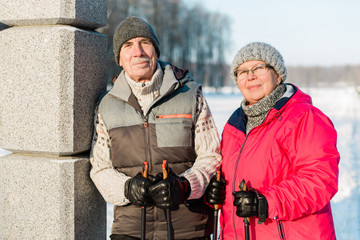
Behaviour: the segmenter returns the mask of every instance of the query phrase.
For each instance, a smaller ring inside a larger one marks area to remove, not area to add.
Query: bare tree
[[[226,16],[205,11],[201,6],[197,5],[191,8],[185,5],[182,0],[155,0],[151,1],[141,0],[109,0],[108,5],[108,24],[104,27],[97,30],[100,32],[106,34],[108,38],[109,58],[108,63],[109,73],[108,80],[112,79],[113,75],[117,74],[120,70],[115,64],[112,49],[112,38],[114,31],[121,20],[131,15],[142,17],[152,24],[156,31],[159,38],[161,51],[161,59],[174,64],[182,68],[190,69],[192,74],[198,82],[214,86],[221,86],[228,74],[225,71],[224,57],[226,49],[228,36],[229,22]]]

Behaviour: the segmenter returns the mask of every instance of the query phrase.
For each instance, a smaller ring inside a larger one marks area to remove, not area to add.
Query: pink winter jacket
[[[320,240],[329,240],[336,239],[330,203],[338,188],[338,165],[340,157],[336,145],[337,134],[330,119],[312,105],[310,96],[302,92],[294,85],[286,84],[288,90],[269,112],[263,123],[245,134],[246,118],[241,108],[236,110],[225,125],[222,137],[222,153],[223,157],[222,170],[227,183],[226,190],[226,199],[221,211],[221,239],[228,240],[245,239],[243,219],[236,216],[236,209],[233,205],[233,191],[239,191],[239,184],[243,178],[248,187],[252,187],[265,196],[268,202],[269,215],[265,223],[258,224],[258,218],[250,217],[250,240],[257,240],[280,239],[295,240],[313,239]]]

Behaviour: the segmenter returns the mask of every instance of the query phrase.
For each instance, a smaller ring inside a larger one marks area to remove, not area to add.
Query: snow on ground
[[[334,124],[338,134],[338,147],[341,157],[339,168],[340,168],[339,179],[339,191],[331,201],[337,238],[340,240],[355,240],[360,239],[360,164],[358,160],[360,160],[360,95],[351,87],[346,88],[317,88],[301,89],[306,93],[310,94],[313,100],[313,104],[330,117]],[[220,133],[227,120],[235,109],[239,107],[242,97],[238,89],[226,89],[226,93],[218,93],[212,92],[208,89],[205,89],[206,93],[206,97]],[[108,203],[107,210],[107,225],[108,236],[110,235],[112,220],[113,206]],[[0,149],[0,156],[8,154],[10,152]]]

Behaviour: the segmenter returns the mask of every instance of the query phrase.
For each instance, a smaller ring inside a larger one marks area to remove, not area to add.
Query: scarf
[[[285,92],[286,88],[284,84],[281,84],[275,88],[270,94],[262,99],[258,102],[252,105],[249,105],[249,102],[245,99],[242,101],[241,106],[244,112],[248,119],[247,118],[246,128],[246,132],[247,134],[250,130],[259,125],[265,120],[266,116],[269,111],[281,97]]]

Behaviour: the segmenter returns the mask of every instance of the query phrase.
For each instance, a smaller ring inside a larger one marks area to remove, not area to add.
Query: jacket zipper
[[[172,114],[168,115],[156,115],[156,119],[162,119],[177,118],[190,118],[188,119],[192,118],[192,115],[190,114]]]
[[[149,163],[149,167],[152,166],[151,152],[150,141],[150,133],[148,119],[148,115],[150,111],[150,110],[154,105],[156,102],[160,100],[160,98],[158,98],[152,104],[144,115],[144,113],[140,113],[142,117],[144,120],[145,141],[146,141],[145,145],[147,146],[147,156]],[[176,117],[179,118],[179,116],[179,115],[183,115],[180,117],[185,118],[192,118],[191,114],[172,114],[174,115],[157,115],[156,118],[172,118]],[[165,96],[171,92],[172,91],[168,91],[164,96]],[[152,171],[152,169],[149,169],[149,171]]]
[[[280,238],[280,240],[286,240],[284,229],[282,221],[281,220],[277,222],[279,236]]]
[[[148,117],[144,116],[143,115],[144,123],[145,139],[145,144],[147,151],[147,159],[145,160],[149,161],[149,167],[153,165],[151,163],[150,142],[150,135],[149,130],[150,132],[148,125],[149,127],[148,121]],[[153,169],[149,169],[150,172]]]
[[[239,152],[239,154],[236,163],[236,167],[234,173],[234,178],[233,191],[236,191],[236,183],[235,181],[237,173],[237,168],[240,158],[242,151],[250,133],[252,132],[254,128],[252,129],[251,129],[249,133],[247,133],[244,141]],[[233,225],[234,229],[236,229],[236,225],[235,221],[236,217],[236,211],[233,211]],[[271,110],[270,109],[265,118],[257,127],[264,123],[268,117],[270,113]],[[280,117],[280,113],[278,110],[274,118],[279,119]],[[281,238],[281,240],[285,240],[285,236],[281,230],[281,234],[282,233],[280,236]],[[235,230],[235,239],[237,240],[237,235]],[[280,229],[282,230],[282,226],[281,224]],[[279,224],[277,225],[279,226]],[[279,227],[277,228],[279,229]],[[279,233],[280,234],[280,231]]]
[[[236,180],[235,182],[236,178],[237,168],[241,155],[243,149],[248,136],[247,134],[243,144],[242,145],[237,158],[236,163],[236,167],[234,172],[234,176],[233,191],[236,191]],[[233,226],[235,230],[235,240],[237,240],[236,227],[235,218],[236,220],[236,211],[233,211]]]

